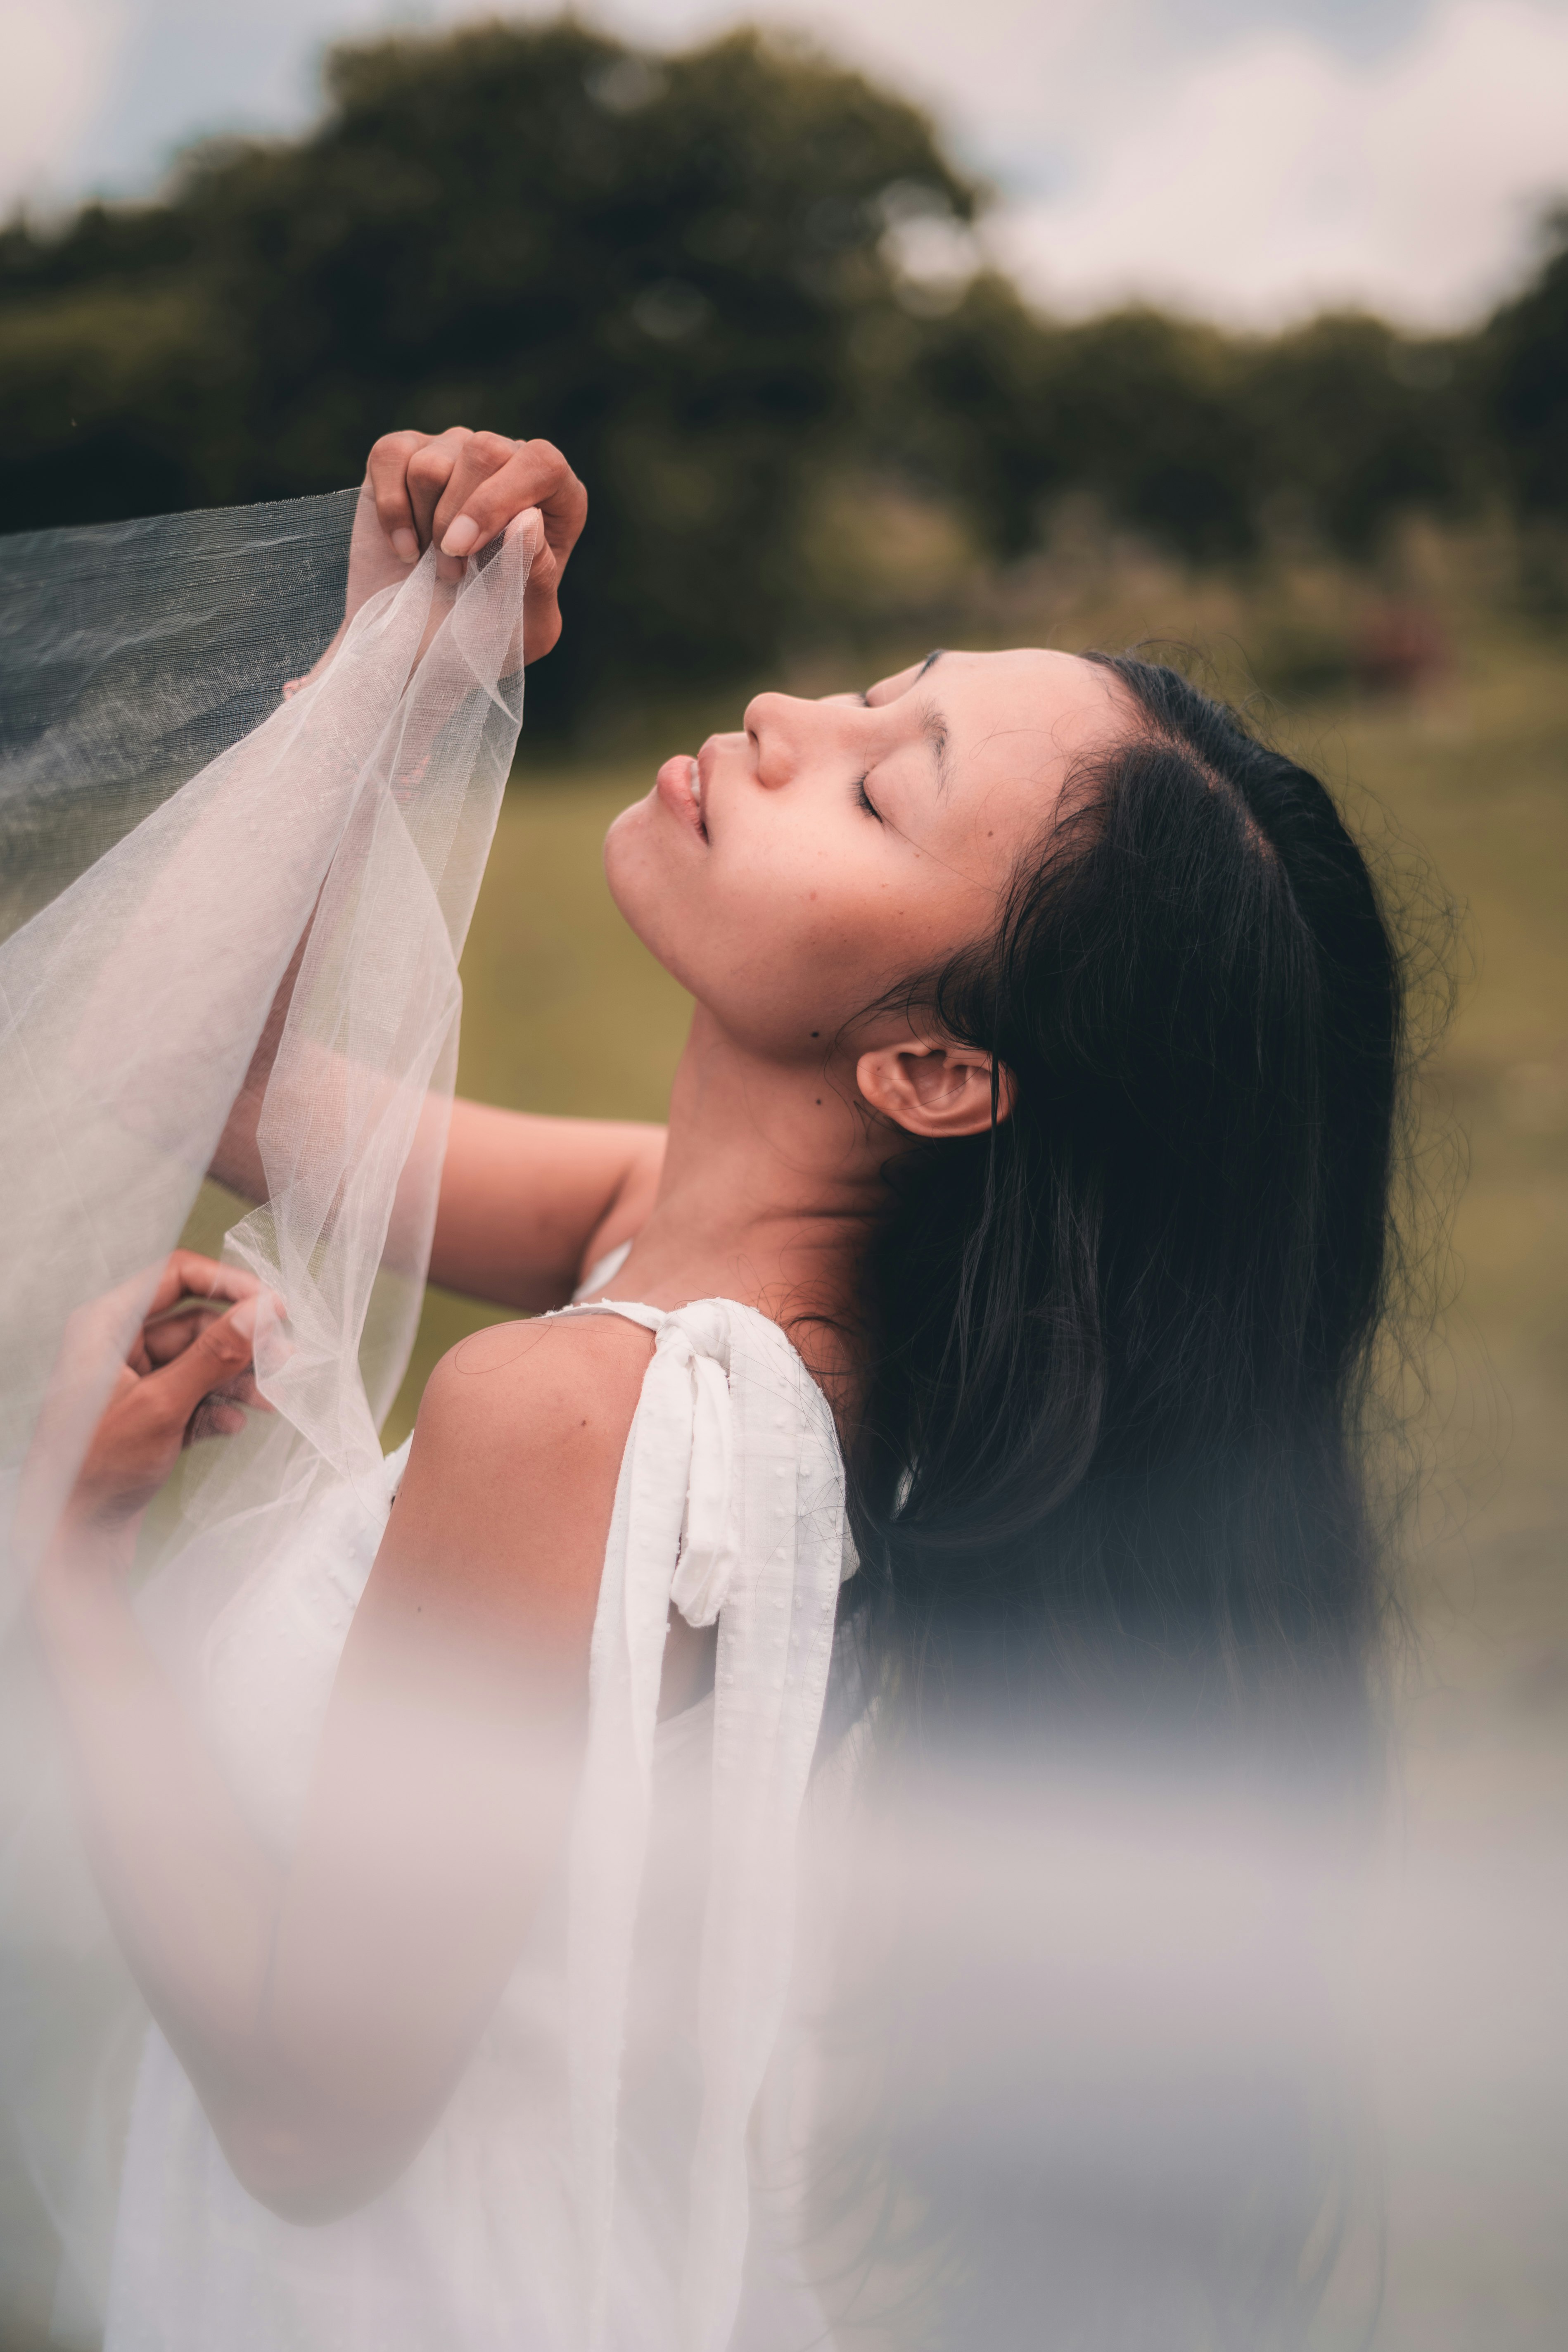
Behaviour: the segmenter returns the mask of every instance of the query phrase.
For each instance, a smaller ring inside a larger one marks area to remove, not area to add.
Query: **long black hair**
[[[847,2301],[900,2294],[910,2344],[1129,2352],[1140,2346],[1300,2347],[1340,2248],[1365,2206],[1355,2090],[1309,2032],[1312,1998],[1265,2061],[1221,2048],[1184,2074],[1175,2043],[1143,2073],[1082,2074],[1072,2021],[1055,2007],[1050,1900],[1037,1948],[1013,1933],[1011,1895],[1053,1869],[1030,1841],[1055,1804],[1051,1739],[1110,1728],[1112,1762],[1164,1773],[1173,1757],[1282,1767],[1289,1793],[1358,1799],[1375,1780],[1378,1732],[1369,1671],[1384,1602],[1384,1517],[1370,1475],[1384,1318],[1402,1258],[1390,1212],[1409,1060],[1404,962],[1366,861],[1321,782],[1169,667],[1099,656],[1129,706],[1122,741],[1069,779],[1057,818],[1016,874],[993,938],[893,994],[1008,1073],[986,1133],[907,1148],[889,1161],[889,1207],[868,1259],[868,1385],[846,1451],[859,1570],[845,1590],[862,1681],[889,1740],[891,1788],[936,1790],[955,1845],[989,1853],[994,1791],[1009,1791],[1011,1842],[979,1903],[916,1871],[913,1910],[865,1928],[871,1997],[848,2027],[884,2064],[863,2128],[849,2127],[822,2182],[823,2211],[868,2217],[837,2283]],[[996,1731],[1006,1777],[946,1774],[951,1731],[964,1761]],[[1144,1926],[1153,1987],[1168,1922],[1155,1903]],[[1099,2057],[1119,2045],[1100,2010]]]
[[[974,1661],[994,1699],[998,1667],[1016,1695],[1124,1692],[1151,1676],[1194,1717],[1327,1723],[1354,1745],[1363,1725],[1364,1667],[1381,1607],[1380,1546],[1363,1464],[1367,1399],[1390,1263],[1389,1195],[1405,1040],[1400,957],[1366,862],[1321,782],[1173,669],[1130,656],[1092,656],[1114,673],[1131,708],[1123,742],[1071,779],[1048,836],[1018,870],[993,939],[898,992],[953,1037],[986,1049],[1011,1076],[1011,1105],[978,1137],[917,1145],[889,1163],[891,1204],[868,1265],[869,1384],[849,1454],[851,1516],[862,1571],[846,1591],[890,1714],[945,1706]]]

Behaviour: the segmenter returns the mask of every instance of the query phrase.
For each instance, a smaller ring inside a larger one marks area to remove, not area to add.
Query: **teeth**
[[[697,762],[692,761],[690,772],[690,791],[694,803],[700,809],[702,799],[702,787]]]

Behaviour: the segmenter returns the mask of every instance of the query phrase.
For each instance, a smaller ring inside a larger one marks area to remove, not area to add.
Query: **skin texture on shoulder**
[[[497,1326],[468,1338],[442,1359],[426,1389],[409,1462],[354,1627],[371,1643],[395,1616],[423,1642],[444,1639],[477,1660],[495,1644],[501,1659],[514,1647],[531,1687],[547,1676],[550,1704],[567,1720],[586,1700],[587,1659],[619,1469],[655,1340],[645,1328],[615,1315],[584,1315]],[[660,1698],[661,1720],[696,1703],[710,1688],[715,1637],[692,1628],[671,1610]]]
[[[439,1362],[425,1391],[406,1472],[352,1637],[391,1609],[410,1607],[498,1635],[515,1629],[536,1654],[558,1653],[566,1672],[585,1661],[618,1468],[654,1342],[643,1328],[612,1316],[576,1316],[492,1327],[464,1340]]]

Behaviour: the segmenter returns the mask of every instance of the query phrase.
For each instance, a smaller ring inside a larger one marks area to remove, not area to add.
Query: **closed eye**
[[[876,818],[879,823],[885,822],[880,813],[870,801],[866,789],[866,780],[863,776],[856,785],[857,803],[861,810]]]

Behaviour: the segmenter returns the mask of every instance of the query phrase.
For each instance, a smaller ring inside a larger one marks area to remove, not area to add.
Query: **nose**
[[[754,749],[757,781],[768,789],[777,789],[788,783],[798,771],[809,749],[811,724],[820,707],[805,698],[769,690],[752,697],[743,714],[744,730]]]

